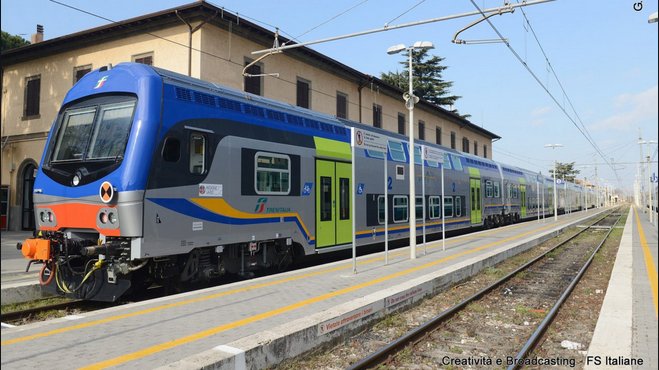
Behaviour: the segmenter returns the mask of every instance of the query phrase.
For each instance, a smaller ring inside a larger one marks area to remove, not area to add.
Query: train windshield
[[[136,102],[135,98],[127,101],[111,102],[79,107],[75,106],[66,110],[63,114],[52,158],[52,162],[99,160],[116,160],[123,159],[134,113]]]

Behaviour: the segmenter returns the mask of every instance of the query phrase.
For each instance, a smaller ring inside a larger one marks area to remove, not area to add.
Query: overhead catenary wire
[[[612,165],[596,144],[592,140],[579,126],[549,90],[546,85],[542,83],[538,77],[531,69],[528,65],[515,50],[505,39],[498,29],[494,26],[490,20],[486,18],[486,20],[491,27],[504,42],[507,47],[537,82],[564,113],[577,129],[586,139],[600,155],[606,164],[615,172],[615,170]],[[487,16],[473,0],[470,0],[474,6],[483,17]],[[546,63],[549,63],[548,58]]]

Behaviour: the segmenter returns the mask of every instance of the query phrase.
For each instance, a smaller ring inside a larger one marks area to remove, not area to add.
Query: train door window
[[[190,164],[189,169],[191,174],[204,174],[206,169],[205,166],[206,138],[203,134],[197,133],[192,133],[190,136]]]
[[[415,215],[416,219],[423,219],[423,198],[417,195],[416,200]]]
[[[340,211],[339,220],[350,220],[350,180],[347,178],[339,178],[339,201]]]
[[[180,142],[177,138],[173,137],[167,137],[163,146],[162,157],[164,161],[168,162],[177,163],[180,159]]]
[[[448,196],[444,198],[444,213],[445,217],[453,217],[454,213],[453,208],[453,198],[449,196]]]
[[[400,162],[405,162],[406,160],[406,156],[401,143],[399,142],[389,141],[389,149],[391,154],[392,160]]]
[[[516,200],[519,196],[518,187],[517,185],[513,185],[513,196]]]
[[[490,198],[493,197],[493,186],[492,181],[488,181],[490,180],[486,181],[486,197]]]
[[[463,169],[462,165],[460,161],[460,158],[454,155],[451,155],[452,165],[453,163],[453,168],[458,171],[463,171]]]
[[[381,225],[385,223],[385,201],[384,196],[378,196],[378,221]]]
[[[289,157],[285,155],[259,152],[256,155],[256,193],[260,195],[264,194],[283,195],[290,193],[290,175],[291,169],[290,164],[291,162]]]
[[[408,200],[406,196],[394,196],[393,201],[393,210],[394,222],[397,223],[404,222],[408,221]]]
[[[493,183],[494,187],[494,198],[499,198],[500,196],[500,184],[499,182],[495,182]]]
[[[507,184],[506,183],[507,187],[508,198],[512,198],[513,192],[512,194],[512,189],[511,184]]]
[[[473,187],[470,187],[471,203],[471,211],[475,211],[476,209],[476,200],[475,187],[471,186]]]
[[[432,219],[437,219],[441,217],[441,210],[440,197],[438,196],[432,196],[430,197],[429,198],[429,218]]]
[[[320,209],[320,221],[332,221],[332,178],[330,177],[321,176],[320,179],[321,192]]]
[[[462,198],[460,197],[456,197],[455,200],[455,215],[456,217],[460,217],[462,214]]]

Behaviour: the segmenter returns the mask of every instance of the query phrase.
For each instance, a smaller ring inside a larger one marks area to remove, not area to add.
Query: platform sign
[[[376,133],[367,131],[360,129],[354,129],[353,142],[353,146],[357,148],[368,150],[377,151],[383,153],[387,153],[387,139],[383,136]]]
[[[438,149],[426,146],[423,146],[423,148],[424,160],[429,161],[433,161],[442,164],[444,163],[444,152]]]
[[[351,194],[363,194],[364,188],[364,184],[360,183],[358,190],[356,187],[356,157],[355,153],[357,148],[372,151],[384,153],[384,178],[385,200],[385,210],[388,206],[387,201],[387,157],[388,145],[386,137],[377,133],[357,128],[351,127],[351,133],[352,171]],[[352,234],[353,274],[357,274],[356,264],[356,196],[352,198]],[[385,264],[387,264],[388,258],[388,220],[385,211]]]

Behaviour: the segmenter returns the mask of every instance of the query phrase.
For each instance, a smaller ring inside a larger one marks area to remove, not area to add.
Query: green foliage
[[[559,179],[570,182],[574,182],[576,175],[580,173],[580,170],[573,169],[575,162],[568,163],[564,163],[556,162],[556,178]],[[548,172],[553,175],[553,168]]]
[[[427,48],[413,52],[412,59],[413,91],[416,96],[439,106],[451,106],[462,96],[451,95],[449,90],[452,86],[453,82],[442,80],[442,72],[449,67],[439,64],[445,59],[437,56],[429,57]],[[403,53],[404,60],[399,63],[405,67],[402,72],[393,72],[381,73],[382,80],[405,91],[409,91],[409,53]],[[457,110],[451,110],[452,113],[459,115]],[[463,118],[471,117],[469,115],[464,115]]]
[[[3,52],[7,50],[28,45],[31,43],[19,36],[13,36],[8,33],[4,31],[1,31],[1,36],[2,40],[1,51]]]

